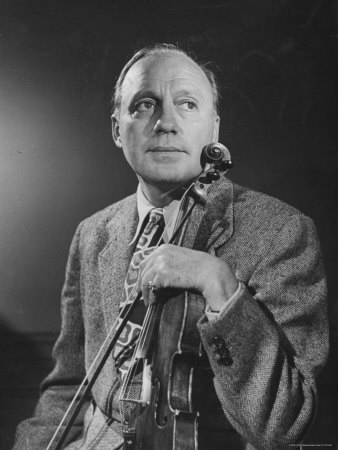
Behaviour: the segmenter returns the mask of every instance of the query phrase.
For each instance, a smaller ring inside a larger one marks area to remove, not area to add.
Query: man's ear
[[[111,115],[112,125],[112,134],[115,144],[118,148],[122,148],[122,144],[120,135],[119,124],[119,120],[116,114],[115,113]]]
[[[219,139],[219,132],[220,120],[220,116],[218,115],[216,115],[215,120],[213,134],[213,142],[217,143]]]

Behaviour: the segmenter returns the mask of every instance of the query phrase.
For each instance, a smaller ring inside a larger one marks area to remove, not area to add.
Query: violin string
[[[146,311],[146,313],[138,339],[134,348],[130,363],[130,367],[123,380],[123,382],[119,396],[119,403],[120,415],[126,432],[128,428],[129,418],[131,413],[135,408],[139,409],[141,405],[145,403],[149,400],[147,394],[147,386],[150,380],[150,379],[144,377],[144,370],[147,370],[148,364],[147,359],[140,357],[139,349],[143,349],[145,337],[147,336],[149,327],[154,309],[154,305],[149,305]]]
[[[54,433],[46,449],[47,450],[51,450],[52,446],[71,411],[72,411],[77,400],[93,372],[95,371],[96,365],[100,358],[105,352],[108,347],[112,337],[116,329],[121,318],[128,314],[137,298],[132,302],[129,301],[135,293],[138,287],[138,283],[136,283],[127,298],[124,306],[119,313],[112,326],[107,334],[96,355],[85,375],[72,400]],[[163,238],[167,228],[171,225],[174,217],[174,213],[170,218],[164,229],[162,234],[153,249],[157,249],[163,239]],[[179,210],[185,198],[193,185],[193,182],[185,191],[179,203]],[[133,353],[135,354],[137,347],[137,345]]]
[[[168,228],[172,225],[174,218],[175,214],[172,214],[168,221],[168,223],[166,224],[164,229],[156,244],[156,245],[153,246],[154,250],[158,248],[163,240],[165,234]],[[136,282],[133,287],[131,291],[125,301],[126,305],[131,303],[130,299],[135,295],[136,291],[138,288],[138,283]],[[178,210],[180,210],[181,206],[185,200],[186,197],[188,193],[193,185],[193,182],[186,190],[181,198],[179,203]],[[117,319],[118,320],[123,312],[125,311],[121,310]]]
[[[140,333],[137,340],[130,362],[130,368],[127,373],[123,382],[119,397],[119,405],[121,418],[127,419],[128,415],[127,411],[131,412],[131,403],[139,408],[141,404],[149,401],[149,394],[147,391],[147,386],[144,385],[145,382],[149,383],[148,377],[142,379],[141,387],[138,392],[135,393],[135,389],[133,383],[137,382],[136,376],[143,372],[148,366],[147,361],[142,358],[139,360],[140,349],[144,350],[145,339],[149,332],[149,328],[151,324],[154,311],[154,305],[149,305],[147,309]],[[193,204],[182,218],[179,226],[175,228],[169,241],[171,244],[176,238],[178,229],[181,229],[190,213],[193,207]],[[184,193],[181,199],[179,207],[180,212],[183,203],[190,188]],[[169,227],[169,223],[173,220],[176,214],[172,214],[168,223],[167,227]],[[155,247],[156,249],[163,238],[164,231]],[[127,420],[123,421],[128,424]],[[139,397],[135,398],[137,394]],[[179,219],[177,215],[176,219]]]
[[[137,338],[137,342],[135,344],[132,357],[131,356],[130,367],[135,368],[138,360],[137,356],[141,348],[142,349],[144,344],[144,340],[147,334],[147,331],[150,323],[153,310],[153,305],[149,305],[147,309],[140,333]],[[126,387],[121,389],[120,400],[128,400],[128,396],[122,393],[127,391],[128,386],[127,385],[129,382],[131,377],[128,371],[122,386]]]
[[[128,409],[127,403],[134,402],[137,400],[131,395],[133,379],[137,376],[139,366],[144,363],[136,358],[141,347],[142,350],[144,344],[144,340],[148,333],[148,329],[151,323],[153,309],[150,304],[147,308],[140,332],[130,361],[130,368],[124,378],[119,397],[120,414],[122,418],[126,418],[126,409]],[[174,212],[171,216],[155,246],[154,249],[158,248],[158,247],[163,240],[164,235],[167,229],[171,226],[175,216]],[[180,210],[190,188],[190,186],[183,195],[180,201],[178,208]],[[135,283],[134,287],[128,298],[129,299],[133,294],[139,283]],[[142,403],[142,391],[140,394],[139,403]]]

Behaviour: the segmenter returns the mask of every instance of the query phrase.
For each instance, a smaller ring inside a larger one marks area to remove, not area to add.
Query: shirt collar
[[[138,222],[136,232],[132,240],[129,245],[133,245],[137,241],[142,225],[148,214],[155,206],[147,199],[143,192],[140,183],[137,188],[136,197],[137,202]],[[178,200],[173,200],[169,205],[163,208],[163,212],[165,224],[166,228],[164,237],[164,241],[168,242],[173,232],[175,225],[179,209],[180,201]]]

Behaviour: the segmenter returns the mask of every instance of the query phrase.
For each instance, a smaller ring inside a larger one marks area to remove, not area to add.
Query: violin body
[[[151,390],[151,396],[149,405],[138,408],[134,418],[129,421],[129,430],[134,430],[133,445],[125,445],[125,449],[131,448],[139,450],[197,450],[198,446],[198,411],[194,410],[192,397],[194,370],[200,357],[200,340],[196,322],[204,312],[205,304],[203,297],[186,292],[167,300],[161,308],[153,346]]]

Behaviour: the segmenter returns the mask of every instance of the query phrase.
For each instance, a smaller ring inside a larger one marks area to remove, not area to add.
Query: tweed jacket
[[[316,409],[316,378],[327,357],[328,342],[325,280],[317,237],[312,221],[297,210],[269,196],[246,189],[223,178],[210,187],[206,205],[196,207],[185,234],[184,246],[209,252],[229,263],[243,287],[224,315],[210,322],[204,314],[198,322],[198,330],[213,373],[213,388],[221,407],[217,414],[224,423],[223,441],[212,444],[213,430],[209,432],[210,441],[200,450],[229,449],[283,449],[300,442],[313,420]],[[43,382],[41,396],[33,417],[20,424],[17,430],[15,450],[40,450],[45,449],[56,427],[116,317],[122,295],[123,285],[133,249],[129,246],[137,226],[136,196],[132,195],[85,220],[78,227],[71,246],[62,295],[62,329],[53,351],[55,362],[54,370]],[[120,448],[122,442],[119,422],[114,419],[113,387],[117,377],[112,357],[106,364],[92,390],[92,399],[84,407],[69,435],[67,449],[86,449],[111,450]],[[222,364],[213,344],[215,335],[226,343],[232,364]],[[212,421],[216,410],[209,412]]]

